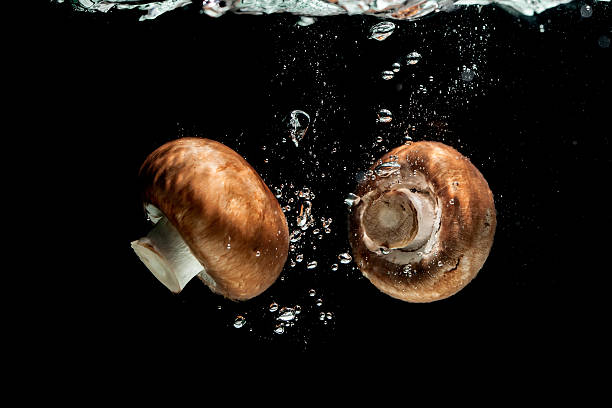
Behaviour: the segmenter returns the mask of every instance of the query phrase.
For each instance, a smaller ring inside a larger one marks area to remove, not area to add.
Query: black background
[[[395,32],[383,42],[368,39],[368,29],[379,20],[373,17],[345,16],[322,18],[309,27],[296,26],[297,17],[289,15],[249,16],[228,14],[216,20],[200,14],[194,6],[174,11],[151,21],[138,22],[138,12],[78,13],[66,5],[48,5],[32,56],[39,71],[39,93],[45,116],[30,115],[25,127],[39,128],[33,142],[47,150],[50,186],[43,193],[58,211],[50,226],[61,225],[63,236],[45,235],[64,250],[47,261],[69,272],[74,288],[56,300],[63,310],[48,323],[53,326],[59,321],[84,360],[94,355],[142,357],[149,361],[185,361],[197,356],[241,360],[256,351],[278,354],[279,364],[296,353],[325,357],[331,363],[338,357],[392,360],[419,367],[418,358],[444,367],[457,359],[499,361],[520,365],[530,356],[530,364],[565,364],[572,337],[595,338],[598,327],[585,323],[583,294],[594,289],[592,281],[607,272],[599,262],[600,253],[593,227],[610,223],[604,192],[609,184],[612,48],[603,43],[611,34],[611,5],[596,2],[592,18],[582,18],[579,9],[585,2],[576,2],[533,17],[517,16],[496,7],[472,7],[435,15],[417,22],[398,22]],[[245,157],[270,186],[293,183],[296,189],[306,186],[314,192],[313,215],[333,218],[332,231],[321,239],[301,243],[305,260],[318,260],[315,270],[286,266],[281,279],[260,297],[240,304],[223,299],[195,280],[179,295],[171,295],[142,265],[128,244],[149,231],[136,190],[138,167],[154,148],[178,136],[201,136],[221,141]],[[380,293],[350,263],[333,272],[329,267],[348,248],[345,196],[355,188],[357,176],[385,151],[402,143],[406,129],[413,140],[440,140],[460,150],[481,170],[495,195],[498,225],[492,252],[477,278],[454,297],[430,304],[407,304]],[[314,121],[299,148],[281,139],[288,136],[286,119],[293,108],[308,111]],[[275,315],[266,309],[273,300],[281,306],[302,306],[300,319],[281,336],[273,333]],[[423,54],[418,64],[402,67],[392,80],[383,81],[379,74],[413,50]],[[393,121],[387,125],[376,123],[376,113],[381,107],[393,111]],[[461,79],[461,66],[475,64],[476,77],[469,83]],[[236,315],[246,316],[247,324],[238,330],[232,326]],[[320,310],[334,314],[326,324],[318,320]],[[427,87],[427,93],[418,93],[419,85]],[[320,296],[324,306],[313,305]]]

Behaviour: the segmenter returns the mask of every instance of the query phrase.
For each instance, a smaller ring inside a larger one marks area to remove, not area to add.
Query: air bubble
[[[352,257],[350,254],[346,253],[342,253],[338,255],[338,258],[342,264],[347,264],[351,262],[352,261]]]
[[[407,64],[412,65],[414,65],[418,63],[422,57],[421,54],[415,51],[410,53],[406,56],[406,60]]]
[[[236,328],[240,328],[244,326],[246,322],[246,319],[242,316],[240,315],[235,318],[233,325]]]
[[[289,126],[290,136],[296,147],[297,147],[305,135],[308,129],[310,122],[310,116],[305,112],[301,110],[295,110],[290,113]]]
[[[394,72],[389,70],[386,70],[382,72],[381,76],[383,80],[389,80],[393,78],[394,76]]]
[[[380,123],[388,123],[392,121],[392,112],[387,109],[380,109],[377,114],[377,122]],[[382,142],[382,137],[381,140]]]
[[[389,37],[393,32],[395,28],[395,24],[391,22],[382,22],[373,26],[370,30],[370,34],[369,38],[377,40],[382,41]]]
[[[280,309],[279,316],[278,315],[277,319],[283,321],[291,321],[295,319],[296,313],[295,309],[290,307],[284,307]]]

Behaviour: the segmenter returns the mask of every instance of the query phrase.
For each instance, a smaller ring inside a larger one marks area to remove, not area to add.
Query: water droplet
[[[349,193],[345,199],[344,202],[348,207],[351,207],[359,203],[360,199],[360,197],[352,193]]]
[[[394,72],[389,70],[386,70],[382,72],[381,77],[384,80],[389,80],[393,78],[394,76]]]
[[[373,26],[370,30],[370,34],[369,38],[377,40],[382,41],[389,37],[393,32],[395,28],[395,24],[391,22],[382,22]]]
[[[255,253],[256,258],[257,257],[260,257],[261,253],[258,249]]]
[[[386,162],[379,165],[375,168],[375,172],[377,176],[382,177],[388,177],[395,174],[398,174],[400,170],[401,166],[398,162]]]
[[[316,306],[320,306],[318,307],[322,306],[323,302],[321,298],[320,298],[316,300],[316,303],[315,301]]]
[[[581,16],[587,18],[592,16],[593,14],[593,10],[591,6],[589,5],[583,5],[580,10]]]
[[[306,112],[299,110],[295,110],[290,113],[289,126],[290,136],[296,147],[297,147],[305,135],[308,129],[310,122],[310,116]]]
[[[316,293],[317,292],[313,289],[310,289],[308,294],[310,295],[308,296],[314,297]]]
[[[280,309],[279,315],[276,319],[283,321],[291,321],[295,319],[296,313],[294,308],[288,307],[284,307]]]
[[[283,325],[281,324],[277,324],[274,329],[274,333],[277,334],[283,334],[285,330]]]
[[[392,64],[392,71],[396,73],[400,71],[401,66],[398,62]]]
[[[338,258],[342,264],[347,264],[351,262],[352,258],[352,257],[350,254],[346,253],[342,253],[338,255]]]
[[[439,267],[443,266],[443,262],[442,261],[438,261],[437,263],[438,267]]]
[[[421,54],[415,51],[410,53],[406,56],[406,60],[407,64],[412,65],[417,64],[420,60],[422,56],[421,55]]]
[[[307,263],[307,269],[312,269],[316,268],[317,264],[317,261],[312,261]]]
[[[338,264],[332,264],[331,266],[331,270],[333,271],[337,271],[338,269]]]
[[[270,304],[269,309],[270,312],[274,312],[278,310],[279,305],[275,302],[274,302]]]
[[[244,326],[246,322],[246,320],[243,316],[239,315],[235,318],[233,325],[236,328],[240,328]]]
[[[380,123],[388,123],[392,121],[392,112],[386,109],[380,109],[377,114],[377,122]],[[381,140],[382,142],[382,137]]]
[[[454,205],[454,198],[451,198],[449,201],[450,206],[451,205]]]

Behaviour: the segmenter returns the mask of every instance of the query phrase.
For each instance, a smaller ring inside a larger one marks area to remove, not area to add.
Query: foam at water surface
[[[291,13],[297,15],[314,17],[347,14],[364,14],[375,15],[383,18],[412,20],[420,18],[433,12],[446,11],[458,6],[498,4],[503,7],[527,16],[533,15],[563,4],[569,3],[574,0],[203,0],[202,12],[213,17],[218,17],[229,11],[236,13],[253,14]],[[87,11],[107,12],[112,9],[138,9],[148,12],[141,16],[140,20],[153,19],[166,12],[195,3],[195,0],[173,0],[151,1],[117,0],[69,0],[76,8]],[[61,4],[65,0],[55,0]]]

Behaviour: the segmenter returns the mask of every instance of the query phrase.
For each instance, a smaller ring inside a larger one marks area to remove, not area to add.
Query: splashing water
[[[374,1],[361,0],[209,0],[204,0],[202,4],[202,12],[212,17],[219,17],[228,12],[244,14],[260,14],[285,13],[311,17],[339,15],[345,14],[352,15],[367,14],[389,19],[406,20],[415,20],[435,12],[449,11],[458,6],[497,4],[504,8],[527,16],[531,16],[562,4],[568,3],[573,0],[378,0]],[[146,11],[139,20],[153,19],[166,12],[197,3],[193,0],[169,0],[136,2],[132,0],[68,0],[77,10],[107,12],[112,9],[136,9]],[[313,24],[314,20],[301,21],[303,25]],[[58,3],[64,3],[66,0],[54,0]]]

